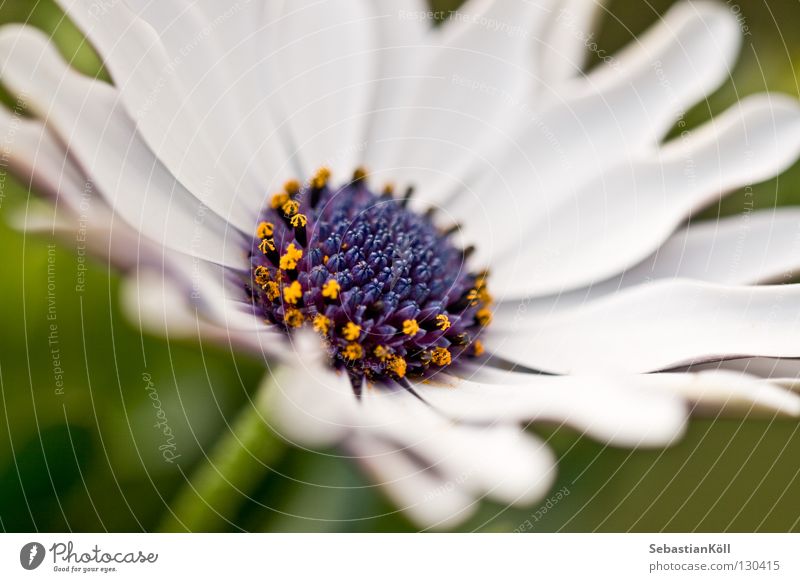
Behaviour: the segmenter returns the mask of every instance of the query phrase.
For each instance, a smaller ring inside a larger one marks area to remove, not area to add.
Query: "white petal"
[[[776,95],[761,95],[748,98],[695,132],[665,146],[660,154],[632,160],[605,173],[596,181],[577,189],[567,201],[551,204],[545,197],[539,200],[540,217],[529,224],[529,231],[519,234],[525,245],[507,252],[508,259],[493,269],[494,284],[507,296],[524,296],[554,293],[602,281],[641,261],[654,251],[687,216],[734,188],[759,182],[778,174],[792,163],[800,153],[800,103],[793,99]],[[467,224],[463,236],[478,239],[481,232]]]
[[[347,447],[373,478],[377,482],[383,487],[396,506],[406,513],[408,517],[423,528],[450,529],[467,519],[473,514],[478,505],[475,499],[456,483],[442,478],[434,472],[418,465],[408,454],[394,446],[367,435],[352,437]]]
[[[553,482],[555,475],[555,463],[552,453],[542,442],[515,426],[501,424],[481,427],[456,424],[431,410],[424,404],[405,392],[393,393],[366,391],[362,403],[362,414],[374,424],[359,429],[389,440],[423,460],[432,468],[476,495],[486,494],[504,503],[528,503],[542,496]]]
[[[455,420],[487,422],[526,422],[545,421],[568,425],[592,437],[617,446],[641,447],[669,445],[682,436],[685,429],[687,409],[683,401],[666,391],[656,392],[651,387],[672,383],[676,385],[685,384],[689,378],[687,374],[628,376],[573,376],[553,377],[507,372],[497,372],[482,381],[486,374],[477,374],[475,379],[437,378],[450,386],[431,384],[418,386],[417,390],[423,398]]]
[[[687,281],[669,280],[629,289],[614,296],[601,299],[577,308],[550,314],[520,314],[512,320],[498,323],[487,331],[487,344],[491,341],[495,352],[510,360],[538,369],[562,373],[620,372],[633,373],[654,371],[711,360],[747,356],[800,357],[800,285],[786,285],[763,287],[734,287]]]
[[[435,35],[429,36],[430,49],[408,49],[413,58],[426,64],[415,72],[419,78],[407,81],[408,87],[392,105],[393,109],[381,111],[376,132],[378,142],[369,144],[368,166],[404,184],[412,183],[419,186],[419,201],[442,203],[446,194],[462,188],[460,181],[469,169],[469,161],[491,149],[502,128],[507,129],[516,108],[510,104],[526,101],[536,78],[535,44],[550,17],[553,2],[549,0],[472,0],[449,15],[448,20]]]
[[[180,251],[226,265],[242,265],[244,252],[231,231],[226,239],[226,224],[178,183],[174,178],[154,157],[145,144],[138,139],[135,126],[120,109],[114,89],[102,83],[78,75],[69,69],[43,34],[32,28],[8,25],[0,33],[0,53],[3,82],[15,92],[24,95],[32,108],[45,118],[48,125],[68,147],[83,171],[90,176],[108,202],[123,219],[150,239]]]
[[[291,442],[305,446],[318,447],[337,443],[351,433],[354,422],[360,412],[347,374],[333,371],[327,364],[320,339],[313,332],[295,334],[290,342],[281,344],[285,351],[283,359],[287,363],[269,371],[264,381],[273,383],[269,397],[263,404],[265,412],[275,422],[278,433]]]
[[[521,309],[528,313],[546,313],[575,307],[631,287],[662,279],[684,278],[710,282],[738,285],[785,281],[793,278],[796,270],[800,265],[800,211],[791,207],[782,207],[773,209],[748,212],[714,221],[700,221],[683,228],[671,237],[648,258],[616,277],[579,289],[532,299],[501,301],[495,312],[495,321],[505,322],[514,319]]]
[[[365,0],[328,0],[321,2],[310,0],[283,1],[282,16],[271,40],[277,74],[276,83],[281,99],[282,111],[294,151],[307,175],[322,165],[331,167],[337,179],[347,179],[362,159],[368,111],[372,104],[376,63],[374,50],[377,45],[374,20]]]

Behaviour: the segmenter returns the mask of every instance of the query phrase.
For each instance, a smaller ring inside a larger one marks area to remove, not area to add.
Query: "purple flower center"
[[[322,168],[305,186],[289,181],[263,211],[251,249],[251,279],[248,289],[255,304],[267,320],[282,327],[287,333],[308,323],[325,339],[332,367],[348,371],[358,394],[364,379],[381,382],[402,381],[406,376],[425,377],[458,362],[460,358],[480,356],[484,352],[478,337],[491,320],[485,274],[468,273],[464,268],[467,251],[454,247],[449,234],[433,226],[429,216],[416,213],[407,208],[411,188],[399,199],[388,185],[380,196],[370,191],[364,171],[357,170],[352,180],[336,188],[329,187],[329,172]]]

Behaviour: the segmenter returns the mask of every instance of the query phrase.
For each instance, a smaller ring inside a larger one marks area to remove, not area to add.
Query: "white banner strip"
[[[0,536],[0,580],[167,580],[196,575],[203,580],[224,575],[229,580],[265,579],[282,580],[368,581],[469,580],[542,580],[545,575],[561,579],[582,576],[594,580],[771,580],[800,580],[799,536],[792,534],[249,534],[4,534]]]

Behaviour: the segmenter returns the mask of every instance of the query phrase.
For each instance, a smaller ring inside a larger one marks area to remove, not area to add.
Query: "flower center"
[[[286,183],[282,192],[274,194],[261,216],[251,250],[251,280],[247,288],[256,306],[269,321],[282,327],[287,333],[308,323],[325,339],[332,367],[349,372],[357,393],[364,379],[383,382],[401,381],[407,376],[427,378],[438,370],[457,364],[460,358],[480,356],[484,349],[478,338],[491,319],[485,273],[473,274],[464,269],[467,251],[456,248],[450,239],[451,231],[443,232],[433,225],[429,215],[416,214],[407,207],[412,190],[397,198],[388,184],[379,196],[370,190],[364,170],[356,170],[352,180],[336,188],[329,186],[330,171],[323,168],[305,186],[294,180]]]

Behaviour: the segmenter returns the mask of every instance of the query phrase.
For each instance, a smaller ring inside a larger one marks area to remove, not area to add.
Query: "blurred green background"
[[[262,364],[204,345],[165,341],[140,334],[119,312],[118,279],[104,264],[90,263],[84,292],[73,289],[77,262],[74,250],[47,239],[25,237],[5,226],[11,213],[26,209],[27,189],[9,180],[0,199],[0,246],[3,250],[0,355],[0,529],[8,531],[149,531],[157,529],[176,494],[252,394],[262,374]],[[541,506],[510,509],[486,503],[463,530],[512,531],[522,527],[534,531],[798,531],[800,516],[800,440],[794,420],[694,420],[684,441],[665,451],[630,451],[607,448],[566,429],[539,427],[535,430],[550,441],[561,461],[557,488],[570,492],[542,514]],[[212,526],[225,531],[405,531],[414,529],[348,461],[333,454],[276,448],[272,445],[269,471],[255,471],[249,497],[222,492],[222,497],[233,501],[232,519]],[[738,0],[727,4],[742,14],[749,29],[733,81],[687,114],[687,121],[694,125],[734,103],[740,96],[768,89],[800,95],[796,73],[800,67],[800,3],[793,1]],[[0,22],[27,21],[51,34],[65,55],[85,73],[103,76],[101,62],[52,1],[6,0],[0,4]],[[672,3],[667,0],[636,2],[610,1],[596,42],[611,52],[629,42]],[[800,202],[800,169],[797,165],[777,179],[754,188],[755,198],[761,207]],[[56,394],[48,318],[48,244],[54,244],[58,347],[64,382],[63,394]],[[165,462],[158,447],[165,442],[153,425],[156,419],[143,374],[149,374],[174,435],[176,462]],[[707,218],[744,211],[746,198],[739,192],[704,213]],[[434,0],[436,9],[455,8],[458,1]]]

